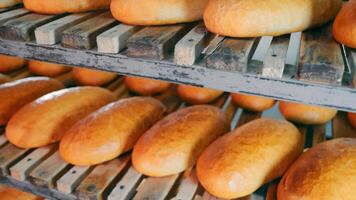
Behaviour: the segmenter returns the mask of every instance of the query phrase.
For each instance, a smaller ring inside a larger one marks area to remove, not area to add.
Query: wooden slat
[[[208,36],[208,32],[205,27],[204,23],[201,22],[188,33],[175,45],[174,56],[174,60],[176,64],[186,66],[193,65],[198,57],[200,56],[206,45],[206,40]]]
[[[43,44],[52,45],[57,43],[61,41],[61,34],[64,30],[84,21],[96,15],[96,13],[90,12],[86,13],[72,14],[62,18],[49,23],[37,28],[35,31],[35,35],[36,41],[39,44]]]
[[[316,125],[314,126],[313,127],[313,137],[312,146],[314,146],[320,143],[325,141],[326,139],[326,125]]]
[[[63,32],[62,37],[62,45],[68,47],[79,49],[90,49],[96,46],[96,37],[103,32],[108,29],[114,26],[117,22],[112,16],[110,12],[105,12],[95,17],[85,21],[68,29]]]
[[[31,183],[37,186],[42,187],[49,188],[53,188],[55,187],[55,183],[61,174],[65,173],[70,166],[69,164],[65,162],[61,159],[58,150],[33,170],[30,174],[30,179]]]
[[[128,38],[141,29],[141,27],[122,24],[120,24],[110,29],[99,35],[96,39],[97,40],[98,52],[107,53],[118,53],[126,47],[127,42]]]
[[[264,59],[262,69],[262,75],[267,77],[276,78],[282,78],[285,66],[287,50],[288,50],[289,38],[290,37],[282,36],[280,37],[276,37],[273,39],[271,44]]]
[[[303,33],[301,47],[301,58],[299,68],[299,76],[300,80],[321,83],[336,85],[340,85],[343,77],[344,69],[343,57],[341,52],[340,45],[334,41],[331,29],[331,25],[330,25],[323,28],[311,30]]]
[[[0,24],[1,24],[7,21],[8,20],[21,16],[22,16],[30,12],[30,11],[27,10],[23,8],[18,8],[20,9],[17,9],[6,12],[0,14]]]
[[[142,180],[143,176],[142,174],[138,172],[132,167],[130,167],[123,177],[118,183],[108,197],[108,200],[127,200],[132,198],[136,189],[135,187],[139,185],[140,180]]]
[[[9,7],[4,8],[0,8],[0,13],[7,12],[8,12],[12,10],[20,7],[20,5],[19,4]]]
[[[246,72],[248,63],[248,61],[251,57],[253,53],[253,48],[255,39],[240,39],[226,38],[216,50],[216,51],[209,56],[206,60],[206,66],[209,68],[214,68],[214,69],[230,71]]]
[[[113,181],[114,182],[122,172],[128,163],[130,157],[126,155],[122,157],[108,162],[97,166],[83,181],[78,187],[75,192],[76,196],[80,199],[100,199],[104,198],[109,194],[103,193],[108,190],[111,186]]]
[[[349,67],[351,68],[350,71],[352,77],[350,77],[352,80],[352,84],[355,89],[356,87],[356,50],[354,49],[347,49],[349,53],[351,61],[350,61],[349,65],[350,65]]]
[[[203,50],[202,54],[206,55],[205,56],[205,57],[209,56],[215,52],[220,46],[224,39],[224,36],[219,36],[221,35],[214,34],[211,41],[209,43],[207,47]]]
[[[56,182],[58,191],[68,194],[72,193],[75,189],[80,183],[90,172],[92,168],[90,167],[73,166],[70,170],[66,173]]]
[[[178,179],[179,175],[177,174],[160,178],[152,177],[147,178],[142,182],[138,188],[138,189],[137,193],[133,199],[134,200],[141,200],[145,199],[150,200],[163,200],[166,198],[177,179]]]
[[[5,144],[7,143],[7,139],[3,133],[1,136],[0,134],[0,147],[1,147]]]
[[[197,178],[195,169],[191,169],[193,170],[189,170],[185,171],[185,172],[178,187],[176,196],[171,200],[193,200],[194,197],[197,192],[199,186],[199,182]]]
[[[273,39],[273,37],[271,36],[265,36],[261,37],[258,44],[250,61],[246,72],[256,74],[260,74],[262,73],[262,69],[263,61],[266,55],[271,43]]]
[[[238,122],[237,127],[239,127],[247,123],[256,119],[259,119],[261,117],[262,113],[257,113],[245,110],[244,110]]]
[[[343,112],[338,112],[338,113],[334,119],[333,118],[332,127],[333,138],[348,137],[356,138],[356,129],[351,126],[348,121],[347,117],[347,113]]]
[[[1,174],[4,175],[8,175],[9,173],[9,167],[10,167],[16,162],[28,154],[31,150],[27,149],[21,149],[9,143],[8,142],[0,151],[0,166]]]
[[[300,57],[300,53],[301,37],[302,33],[301,32],[297,32],[291,34],[289,42],[288,49],[286,57],[286,63],[284,72],[283,77],[288,78],[296,78],[297,76],[299,59]]]
[[[28,41],[30,41],[34,39],[34,29],[44,24],[56,19],[60,17],[60,15],[44,15],[31,13],[31,14],[26,15],[15,19],[10,20],[4,23],[0,26],[1,31],[0,32],[0,37],[11,40]]]
[[[167,57],[173,50],[176,43],[188,32],[190,27],[189,25],[179,24],[180,25],[165,26],[147,27],[141,30],[128,39],[127,43],[128,49],[127,55],[134,57],[147,58],[162,60]]]

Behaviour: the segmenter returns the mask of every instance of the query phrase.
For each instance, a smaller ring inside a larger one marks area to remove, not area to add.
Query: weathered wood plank
[[[347,137],[356,138],[356,129],[351,126],[348,121],[347,117],[347,113],[343,112],[338,112],[338,113],[334,119],[333,118],[332,127],[333,138]]]
[[[243,113],[242,113],[237,125],[237,127],[239,127],[247,123],[256,119],[259,119],[261,117],[262,113],[257,113],[245,110],[243,110]]]
[[[60,15],[44,15],[32,13],[27,15],[7,21],[0,26],[0,37],[6,39],[11,40],[26,41],[30,41],[34,39],[34,30],[38,27],[42,25],[58,18],[62,16]]]
[[[1,175],[9,175],[9,167],[10,167],[15,163],[20,160],[29,153],[32,151],[29,149],[22,149],[15,146],[9,143],[3,147],[1,148],[0,155],[0,165]]]
[[[331,25],[318,29],[314,29],[303,33],[301,47],[301,55],[299,67],[299,79],[304,81],[320,83],[335,85],[340,85],[343,77],[344,71],[344,66],[343,59],[341,51],[340,46],[333,38],[331,29]]]
[[[206,28],[205,27],[204,23],[201,22],[184,36],[175,46],[174,55],[174,60],[176,64],[186,66],[193,65],[198,57],[200,56],[206,45],[206,40],[209,34]]]
[[[75,192],[76,196],[80,199],[104,199],[107,194],[103,192],[107,191],[115,181],[122,172],[127,165],[130,158],[128,155],[116,159],[108,162],[97,166],[83,181],[78,187]]]
[[[282,37],[276,37],[273,39],[271,44],[263,61],[262,71],[262,75],[267,77],[276,78],[282,78],[286,62],[286,58],[288,47],[289,42],[289,38],[285,36],[280,36]]]
[[[326,139],[326,125],[315,125],[317,126],[313,126],[313,137],[312,146],[314,146],[320,143],[325,141]]]
[[[297,32],[291,34],[289,42],[288,49],[286,57],[286,63],[284,72],[283,77],[288,78],[296,78],[298,74],[298,67],[300,55],[301,36],[302,34],[301,32]]]
[[[83,22],[68,29],[63,31],[62,38],[62,46],[78,49],[90,49],[96,46],[96,37],[103,32],[108,29],[116,25],[117,23],[115,19],[112,16],[110,12],[106,12]]]
[[[256,48],[252,57],[249,63],[248,64],[247,72],[249,73],[256,74],[260,74],[262,73],[262,69],[263,61],[265,57],[273,39],[273,37],[271,36],[264,36],[262,37],[261,37]]]
[[[57,43],[61,41],[61,34],[64,30],[69,28],[90,18],[96,15],[96,13],[90,12],[86,13],[72,14],[44,25],[39,27],[35,30],[35,34],[36,42],[39,44],[43,44],[52,45]]]
[[[55,187],[55,183],[59,177],[61,175],[66,172],[70,165],[62,160],[60,157],[58,150],[33,170],[30,174],[30,182],[35,185],[40,187],[49,188],[53,188]]]
[[[77,166],[73,166],[71,169],[60,178],[59,178],[57,182],[56,181],[58,191],[68,194],[72,193],[75,189],[82,181],[91,171],[92,167],[85,167]]]
[[[194,197],[197,191],[199,186],[199,182],[197,178],[195,169],[191,169],[193,170],[189,170],[185,171],[177,190],[177,194],[176,195],[172,200],[193,200]]]
[[[39,165],[40,162],[44,160],[47,156],[55,150],[56,146],[57,145],[48,145],[50,146],[43,147],[36,149],[29,154],[20,161],[15,164],[14,166],[10,167],[10,172],[12,177],[17,180],[20,181],[24,181],[26,180],[28,175],[35,167]]]
[[[0,134],[0,147],[1,147],[5,144],[7,143],[7,139],[3,133],[1,136]]]
[[[225,102],[221,109],[222,109],[223,113],[224,111],[226,115],[228,120],[229,120],[231,124],[234,117],[235,113],[237,109],[235,105],[232,102],[231,96],[228,96],[228,97]]]
[[[20,5],[18,4],[13,6],[5,8],[0,8],[0,13],[7,12],[8,12],[12,10],[20,7]]]
[[[9,20],[13,19],[17,17],[22,16],[30,12],[30,11],[27,10],[23,8],[18,8],[20,9],[17,9],[6,12],[0,14],[0,24],[1,24]]]
[[[147,58],[161,60],[165,58],[170,54],[171,54],[173,50],[176,43],[189,31],[190,25],[178,24],[180,25],[147,27],[139,31],[128,39],[127,44],[128,48],[127,55],[133,57]]]
[[[206,58],[206,67],[220,70],[233,71],[242,72],[246,72],[249,59],[250,59],[253,53],[253,48],[255,39],[240,39],[226,38],[216,50],[216,51]]]
[[[99,35],[96,39],[97,40],[98,52],[107,53],[118,53],[122,50],[127,46],[127,40],[134,34],[142,28],[138,26],[133,26],[124,24],[120,24],[110,29]]]
[[[212,38],[207,47],[203,50],[202,54],[206,55],[205,56],[205,57],[209,56],[215,52],[218,47],[219,49],[219,47],[223,41],[225,37],[223,36],[219,36],[221,35],[214,34]]]

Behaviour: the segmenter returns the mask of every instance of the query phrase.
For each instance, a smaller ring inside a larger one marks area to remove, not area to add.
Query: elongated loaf
[[[348,120],[352,127],[353,126],[355,129],[356,127],[356,113],[348,113],[347,116]]]
[[[76,122],[83,118],[92,112],[98,109],[106,104],[115,100],[114,95],[109,91],[105,89],[97,87],[77,87],[75,88],[65,89],[50,93],[36,100],[20,109],[10,120],[6,128],[6,136],[9,141],[15,145],[22,148],[31,148],[44,146],[59,141],[67,130]]]
[[[157,80],[144,78],[134,77],[126,77],[125,79],[125,83],[128,88],[132,91],[141,95],[143,95],[147,96],[163,92],[168,89],[171,85],[170,83]]]
[[[341,7],[342,3],[342,0],[210,0],[204,12],[204,21],[207,28],[211,31],[218,34],[234,37],[255,37],[267,35],[276,36],[301,31],[324,24],[333,19]]]
[[[40,0],[24,0],[23,3],[24,1],[25,8],[34,12],[46,14],[53,14],[72,13],[83,12],[87,11],[103,9],[108,8],[110,4],[110,0],[74,0],[76,1],[70,0],[44,0],[46,1]]]
[[[115,73],[108,72],[97,70],[88,69],[84,68],[74,68],[72,72],[72,75],[74,79],[77,83],[81,85],[92,86],[101,86],[106,84],[110,82],[116,78],[117,74]]]
[[[32,194],[19,190],[9,187],[4,186],[0,186],[0,196],[2,200],[44,200],[44,199],[38,196],[36,196]]]
[[[198,87],[187,85],[179,85],[177,89],[177,92],[180,98],[185,101],[191,104],[205,104],[210,103],[217,99],[217,98],[223,94],[223,91],[221,91],[205,88]]]
[[[277,195],[279,200],[316,200],[314,199],[331,200],[341,199],[344,200],[354,200],[355,196],[354,191],[356,187],[356,169],[354,163],[356,163],[356,139],[346,138],[341,138],[328,141],[320,144],[310,149],[301,155],[295,163],[291,166],[283,177],[278,187],[278,191]]]
[[[64,88],[63,84],[56,80],[45,77],[30,77],[32,78],[27,78],[15,81],[10,82],[0,85],[0,97],[1,101],[0,106],[0,125],[5,125],[13,114],[19,110],[20,108],[38,98],[50,92]]]
[[[197,173],[199,181],[208,192],[220,198],[233,199],[251,194],[261,186],[266,183],[282,175],[303,150],[303,140],[302,135],[294,125],[286,121],[265,118],[267,119],[259,119],[246,124],[230,133],[223,136],[210,145],[199,158],[197,165]]]
[[[9,82],[11,80],[10,77],[6,76],[7,75],[0,74],[0,84],[2,84],[6,82]]]
[[[311,125],[324,124],[326,123],[333,118],[337,114],[337,110],[322,107],[303,104],[299,103],[285,102],[280,102],[279,107],[279,109],[283,116],[288,120],[298,123],[307,125]]]
[[[26,63],[26,60],[22,59],[22,58],[10,56],[0,55],[0,73],[6,72],[10,72],[23,67]]]
[[[1,0],[0,3],[0,8],[5,8],[10,7],[16,5],[23,2],[21,1],[23,0]]]
[[[132,163],[136,170],[146,175],[151,176],[159,177],[176,174],[182,172],[195,164],[198,157],[208,145],[221,135],[229,131],[229,123],[224,113],[217,107],[206,105],[199,105],[186,108],[173,113],[166,117],[156,124],[141,137],[134,148],[132,156]]]
[[[165,106],[159,101],[150,97],[134,97],[132,98],[125,99],[109,104],[76,123],[64,136],[60,143],[60,154],[63,159],[71,164],[85,166],[98,164],[115,158],[126,151],[131,150],[140,136],[156,122],[162,118],[166,110]]]
[[[231,95],[233,103],[239,107],[243,108],[244,109],[256,112],[261,112],[266,110],[270,108],[275,104],[275,100],[268,98],[256,96],[248,95],[237,93],[236,93],[231,94]]]
[[[356,48],[356,2],[355,0],[351,0],[344,4],[341,10],[338,14],[334,22],[333,29],[333,34],[335,39],[341,43],[345,44],[347,46],[354,48]]]
[[[59,64],[44,62],[39,61],[31,60],[28,65],[29,69],[33,72],[40,75],[47,76],[51,77],[60,75],[61,74],[65,73],[71,70],[71,68],[63,65]]]
[[[129,0],[131,1],[123,0],[112,0],[111,5],[111,11],[114,17],[118,20],[128,24],[141,25],[155,25],[174,24],[179,23],[196,21],[202,19],[204,9],[208,1],[209,0]]]

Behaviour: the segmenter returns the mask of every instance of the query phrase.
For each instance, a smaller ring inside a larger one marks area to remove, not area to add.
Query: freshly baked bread
[[[294,125],[286,121],[265,118],[256,120],[248,123],[225,135],[218,139],[208,147],[198,159],[197,168],[197,175],[200,182],[205,189],[210,193],[220,198],[233,199],[251,194],[261,186],[266,183],[282,175],[300,154],[302,153],[304,144],[302,135]]]
[[[0,126],[5,125],[13,114],[19,110],[20,108],[38,98],[50,92],[64,88],[63,84],[56,80],[45,77],[33,77],[27,78],[6,83],[0,85],[0,97],[1,101],[0,106]]]
[[[0,188],[0,196],[1,200],[43,200],[43,198],[34,195],[29,193],[25,192],[9,187],[1,185]]]
[[[308,125],[319,125],[327,123],[330,120],[336,116],[337,110],[321,107],[303,104],[300,103],[284,102],[281,101],[279,105],[279,109],[282,114],[286,119],[291,121],[297,123]]]
[[[94,10],[104,9],[108,8],[110,4],[110,0],[55,0],[23,0],[26,9],[30,10],[34,12],[46,14],[52,14],[73,13],[82,12]]]
[[[222,35],[234,37],[256,37],[269,35],[270,36],[276,36],[301,31],[324,24],[333,19],[341,7],[342,3],[342,0],[210,0],[207,5],[204,14],[204,22],[209,31]]]
[[[169,115],[156,124],[139,139],[134,148],[132,155],[132,162],[135,169],[139,172],[149,176],[161,177],[176,174],[184,171],[195,164],[198,157],[208,145],[221,135],[228,132],[230,128],[229,123],[224,113],[217,107],[206,105],[199,105],[197,106],[187,107]]]
[[[44,146],[59,141],[67,130],[75,123],[89,114],[98,109],[106,104],[115,100],[114,95],[109,91],[105,89],[97,87],[77,87],[73,88],[65,89],[50,93],[26,105],[13,115],[8,124],[5,131],[7,139],[13,144],[22,148],[31,148]]]
[[[47,76],[51,77],[60,75],[71,70],[71,68],[63,65],[59,64],[44,62],[39,61],[31,60],[28,65],[29,69],[33,72],[40,75]]]
[[[333,34],[335,39],[341,43],[345,44],[347,46],[354,48],[356,48],[356,2],[355,0],[351,0],[344,4],[341,10],[336,17],[333,27]]]
[[[68,162],[75,165],[85,166],[98,164],[115,158],[121,154],[132,149],[134,145],[140,136],[156,122],[162,118],[166,110],[165,106],[159,101],[150,97],[134,97],[125,99],[109,104],[76,123],[70,130],[66,132],[60,143],[60,154],[63,159]]]
[[[22,59],[22,58],[10,56],[0,55],[0,73],[9,72],[10,72],[23,67],[26,64],[26,60]]]
[[[249,110],[255,112],[261,112],[266,110],[270,108],[275,104],[275,100],[268,98],[256,96],[242,94],[240,93],[231,93],[232,101],[235,105],[244,109]]]
[[[132,91],[138,94],[142,95],[147,96],[163,92],[168,89],[171,85],[170,83],[157,80],[144,78],[134,77],[125,77],[125,83],[128,88]]]
[[[116,78],[117,76],[117,74],[115,73],[102,71],[98,70],[94,70],[85,68],[80,68],[78,67],[73,69],[72,74],[73,78],[77,83],[81,85],[92,86],[101,86],[106,84],[110,82]]]
[[[326,200],[334,200],[338,199],[347,200],[354,200],[355,196],[354,191],[356,187],[356,169],[354,163],[356,163],[356,139],[346,138],[341,138],[328,141],[320,144],[310,149],[301,155],[297,160],[288,170],[283,177],[278,187],[278,191],[277,196],[279,200],[315,200],[319,199]]]
[[[11,80],[10,77],[6,76],[7,75],[0,74],[0,84],[2,84],[6,82],[9,82]]]
[[[350,123],[352,127],[356,128],[356,113],[348,113],[347,115],[349,123]]]
[[[172,24],[197,21],[202,19],[204,9],[208,1],[209,0],[149,0],[151,1],[143,0],[111,0],[111,10],[113,17],[120,21],[128,24],[139,25],[157,25]]]
[[[223,91],[221,91],[205,88],[198,87],[187,85],[179,85],[177,89],[177,92],[180,98],[190,104],[205,104],[210,103],[217,99],[217,98],[223,94]]]
[[[0,3],[0,8],[5,8],[10,7],[16,5],[23,2],[21,1],[23,0],[1,0]]]

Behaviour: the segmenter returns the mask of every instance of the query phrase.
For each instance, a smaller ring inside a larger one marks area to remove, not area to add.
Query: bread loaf
[[[10,82],[0,85],[0,97],[1,101],[0,106],[0,126],[6,124],[12,115],[20,109],[20,108],[47,93],[64,88],[63,84],[56,80],[44,77],[30,77],[32,78],[27,78],[15,81]]]
[[[141,0],[112,0],[111,5],[111,11],[115,19],[128,24],[139,25],[155,25],[174,24],[179,23],[196,21],[202,19],[204,9],[208,1],[209,0]]]
[[[131,150],[140,136],[156,122],[162,118],[166,110],[164,105],[156,99],[149,97],[134,97],[117,101],[106,106],[88,116],[77,123],[65,134],[60,143],[60,154],[63,159],[71,164],[85,166],[98,164],[115,158],[126,151]]]
[[[0,75],[0,84],[2,84],[11,80],[8,76],[1,74]]]
[[[347,200],[354,200],[355,196],[354,191],[356,187],[356,169],[354,163],[356,163],[356,139],[346,138],[341,138],[328,141],[320,144],[310,149],[301,155],[293,165],[289,168],[287,172],[283,177],[278,187],[278,191],[277,195],[279,200],[314,200],[318,199],[327,200],[334,200],[338,199]]]
[[[223,94],[223,93],[224,92],[211,89],[198,87],[187,85],[179,85],[177,89],[177,92],[180,98],[185,101],[191,104],[205,104],[210,103],[217,99],[217,98]]]
[[[24,0],[23,3],[24,1],[25,8],[34,12],[46,14],[53,14],[72,13],[83,12],[87,11],[103,9],[108,8],[110,4],[110,0],[74,0],[76,1],[70,0]]]
[[[66,89],[50,93],[36,100],[20,109],[10,120],[6,128],[6,138],[13,144],[22,148],[28,148],[39,147],[54,143],[60,140],[64,134],[73,124],[106,104],[115,100],[114,95],[109,91],[105,89],[96,87],[78,87],[74,88]]]
[[[195,164],[198,157],[205,148],[219,136],[229,131],[229,123],[224,113],[217,107],[205,105],[199,105],[186,108],[171,114],[160,121],[149,130],[139,139],[134,148],[132,156],[132,162],[135,169],[144,175],[159,177],[176,174],[182,172]]]
[[[10,187],[4,186],[0,186],[0,196],[1,200],[44,200],[44,199],[38,196],[36,196],[32,194],[15,189]]]
[[[125,83],[128,88],[132,91],[138,94],[147,96],[163,92],[168,89],[171,85],[170,83],[157,80],[144,78],[134,77],[126,77],[125,79]]]
[[[356,113],[348,113],[347,115],[349,123],[350,123],[352,127],[356,128]]]
[[[71,70],[71,68],[63,65],[59,64],[44,62],[39,61],[31,60],[28,65],[29,69],[33,72],[40,75],[47,76],[51,77],[60,75],[61,74],[65,73]]]
[[[336,40],[352,48],[356,48],[356,2],[355,0],[351,0],[344,4],[341,10],[338,14],[334,22],[333,29],[333,34]]]
[[[232,100],[235,105],[244,109],[249,110],[255,112],[261,112],[266,110],[270,108],[275,104],[275,100],[268,98],[256,96],[248,95],[237,93],[233,93],[232,95],[231,93]]]
[[[233,199],[251,194],[261,186],[266,183],[282,175],[303,150],[303,140],[302,135],[294,125],[286,121],[265,118],[267,119],[259,119],[248,123],[225,135],[218,139],[208,147],[198,159],[197,168],[197,175],[200,182],[205,189],[210,193],[220,198]]]
[[[276,36],[301,31],[324,24],[333,19],[341,7],[342,3],[342,0],[210,0],[206,7],[204,14],[204,22],[209,31],[222,35],[234,37],[256,37],[268,35],[271,36]]]
[[[282,114],[286,119],[294,122],[297,123],[308,125],[312,125],[325,124],[335,116],[337,112],[336,110],[327,108],[309,105],[297,103],[287,102],[280,102],[279,107],[279,109]]]
[[[26,61],[24,59],[17,57],[10,56],[0,55],[0,73],[9,72],[16,70],[23,67],[26,63]]]
[[[16,5],[23,2],[21,1],[23,0],[1,0],[0,3],[0,8],[5,8],[10,7]]]
[[[73,77],[76,82],[81,85],[92,86],[101,86],[106,84],[110,82],[116,78],[117,74],[115,73],[108,72],[97,70],[88,69],[84,68],[74,68],[72,72]]]

